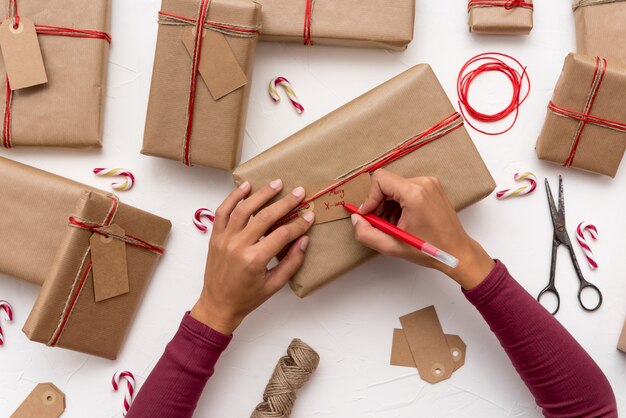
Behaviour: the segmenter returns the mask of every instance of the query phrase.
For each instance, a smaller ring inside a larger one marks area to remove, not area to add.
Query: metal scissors
[[[550,275],[550,279],[548,284],[539,294],[537,298],[539,302],[545,294],[550,293],[556,296],[557,302],[556,309],[551,313],[554,315],[558,312],[560,305],[560,297],[555,284],[555,273],[557,254],[557,250],[560,245],[564,245],[568,250],[577,275],[579,280],[580,285],[578,293],[578,299],[580,304],[583,309],[590,312],[595,311],[602,305],[603,299],[602,294],[597,286],[589,282],[584,278],[579,265],[570,239],[566,229],[563,188],[563,181],[561,176],[559,176],[559,202],[557,211],[548,180],[545,178],[545,183],[550,210],[554,229]],[[582,294],[585,289],[590,289],[597,293],[598,299],[597,305],[590,307],[586,306],[581,298]]]

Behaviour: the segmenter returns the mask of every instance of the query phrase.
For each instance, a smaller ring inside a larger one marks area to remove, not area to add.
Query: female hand
[[[458,267],[453,269],[423,254],[414,248],[372,227],[362,216],[352,215],[356,239],[364,245],[386,255],[402,258],[414,263],[442,271],[460,284],[465,290],[470,290],[482,282],[495,266],[494,262],[480,245],[465,233],[456,213],[437,179],[430,177],[422,177],[406,179],[385,170],[377,170],[372,177],[372,184],[368,197],[359,210],[361,214],[375,213],[404,230],[419,237],[460,259]]]
[[[245,182],[230,194],[217,210],[212,232],[206,266],[204,287],[198,301],[190,313],[193,317],[221,333],[229,336],[247,315],[262,304],[284,286],[302,265],[309,238],[304,235],[313,224],[314,216],[310,213],[267,234],[268,230],[281,218],[289,213],[304,199],[305,191],[300,186],[272,205],[262,208],[283,189],[282,180],[275,180],[247,198],[250,191],[250,184]],[[284,258],[271,270],[266,269],[269,262],[290,243],[292,243]]]

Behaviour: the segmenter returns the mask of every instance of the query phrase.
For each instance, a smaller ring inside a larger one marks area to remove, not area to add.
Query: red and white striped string
[[[302,114],[304,111],[304,107],[300,102],[290,82],[286,78],[282,77],[276,77],[270,81],[268,89],[269,94],[274,103],[279,103],[281,99],[278,90],[278,86],[282,87],[286,93],[290,101],[297,113]]]
[[[206,218],[212,225],[215,220],[215,216],[214,212],[209,209],[205,208],[199,208],[195,213],[193,218],[193,222],[197,229],[204,233],[208,232],[208,226],[203,223],[202,218]]]
[[[1,300],[0,301],[0,311],[1,315],[5,322],[11,322],[13,319],[13,310],[11,306],[7,301]],[[4,336],[1,325],[0,327],[0,345],[4,345]]]
[[[126,415],[131,407],[136,389],[136,383],[134,375],[129,371],[116,371],[112,378],[112,386],[114,391],[118,391],[121,386],[122,379],[125,379],[127,384],[124,399],[124,415]]]
[[[537,185],[537,178],[533,173],[529,172],[519,172],[514,175],[515,181],[528,181],[529,184],[516,188],[512,188],[498,191],[496,195],[497,199],[504,199],[521,196],[527,195],[531,193],[536,189]]]
[[[125,180],[122,182],[115,182],[111,184],[112,188],[117,191],[126,191],[130,190],[134,186],[135,178],[133,174],[130,171],[123,168],[94,168],[93,172],[96,176],[105,177],[124,177]]]
[[[598,231],[596,227],[592,224],[585,222],[581,222],[578,226],[576,232],[576,237],[579,244],[586,258],[591,269],[594,270],[598,268],[598,265],[595,256],[590,247],[587,239],[585,236],[585,232],[588,232],[592,240],[598,240]]]

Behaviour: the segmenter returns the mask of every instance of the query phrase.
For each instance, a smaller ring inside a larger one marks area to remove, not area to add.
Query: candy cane
[[[269,94],[273,101],[276,103],[280,102],[281,99],[278,93],[277,88],[279,85],[283,87],[288,96],[297,113],[302,114],[305,108],[300,104],[293,88],[289,81],[283,77],[278,77],[273,79],[272,79],[269,85]]]
[[[594,270],[598,268],[598,265],[595,259],[595,257],[584,235],[585,231],[588,231],[590,236],[593,240],[597,240],[598,236],[597,228],[593,225],[585,222],[582,222],[578,225],[577,230],[576,237],[588,262],[591,269]]]
[[[112,378],[112,385],[114,391],[118,391],[122,378],[126,379],[127,383],[127,390],[125,394],[124,401],[124,416],[128,412],[133,401],[135,389],[136,382],[133,374],[129,371],[117,371]]]
[[[1,300],[0,301],[0,311],[3,312],[3,317],[6,322],[11,322],[13,319],[13,311],[11,306],[7,301]],[[4,337],[3,332],[1,326],[0,328],[0,345],[4,345]]]
[[[121,176],[125,177],[125,181],[118,183],[112,183],[112,189],[119,191],[128,191],[133,187],[135,179],[134,175],[129,171],[125,169],[121,168],[96,168],[92,171],[95,175],[103,177],[108,177]]]
[[[524,172],[520,173],[515,173],[514,179],[517,181],[527,180],[531,185],[524,186],[514,189],[507,189],[497,192],[496,197],[499,199],[507,199],[505,198],[527,195],[531,193],[536,189],[537,185],[537,178],[533,173],[529,172]]]
[[[202,222],[202,218],[205,217],[210,221],[208,222],[214,223],[215,219],[215,215],[214,212],[206,208],[201,208],[196,211],[194,215],[193,222],[197,229],[206,234],[208,227]]]

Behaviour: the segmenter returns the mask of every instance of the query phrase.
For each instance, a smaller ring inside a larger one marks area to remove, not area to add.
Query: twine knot
[[[510,10],[512,9],[520,6],[522,2],[520,1],[522,0],[508,0],[504,6],[506,10]]]

